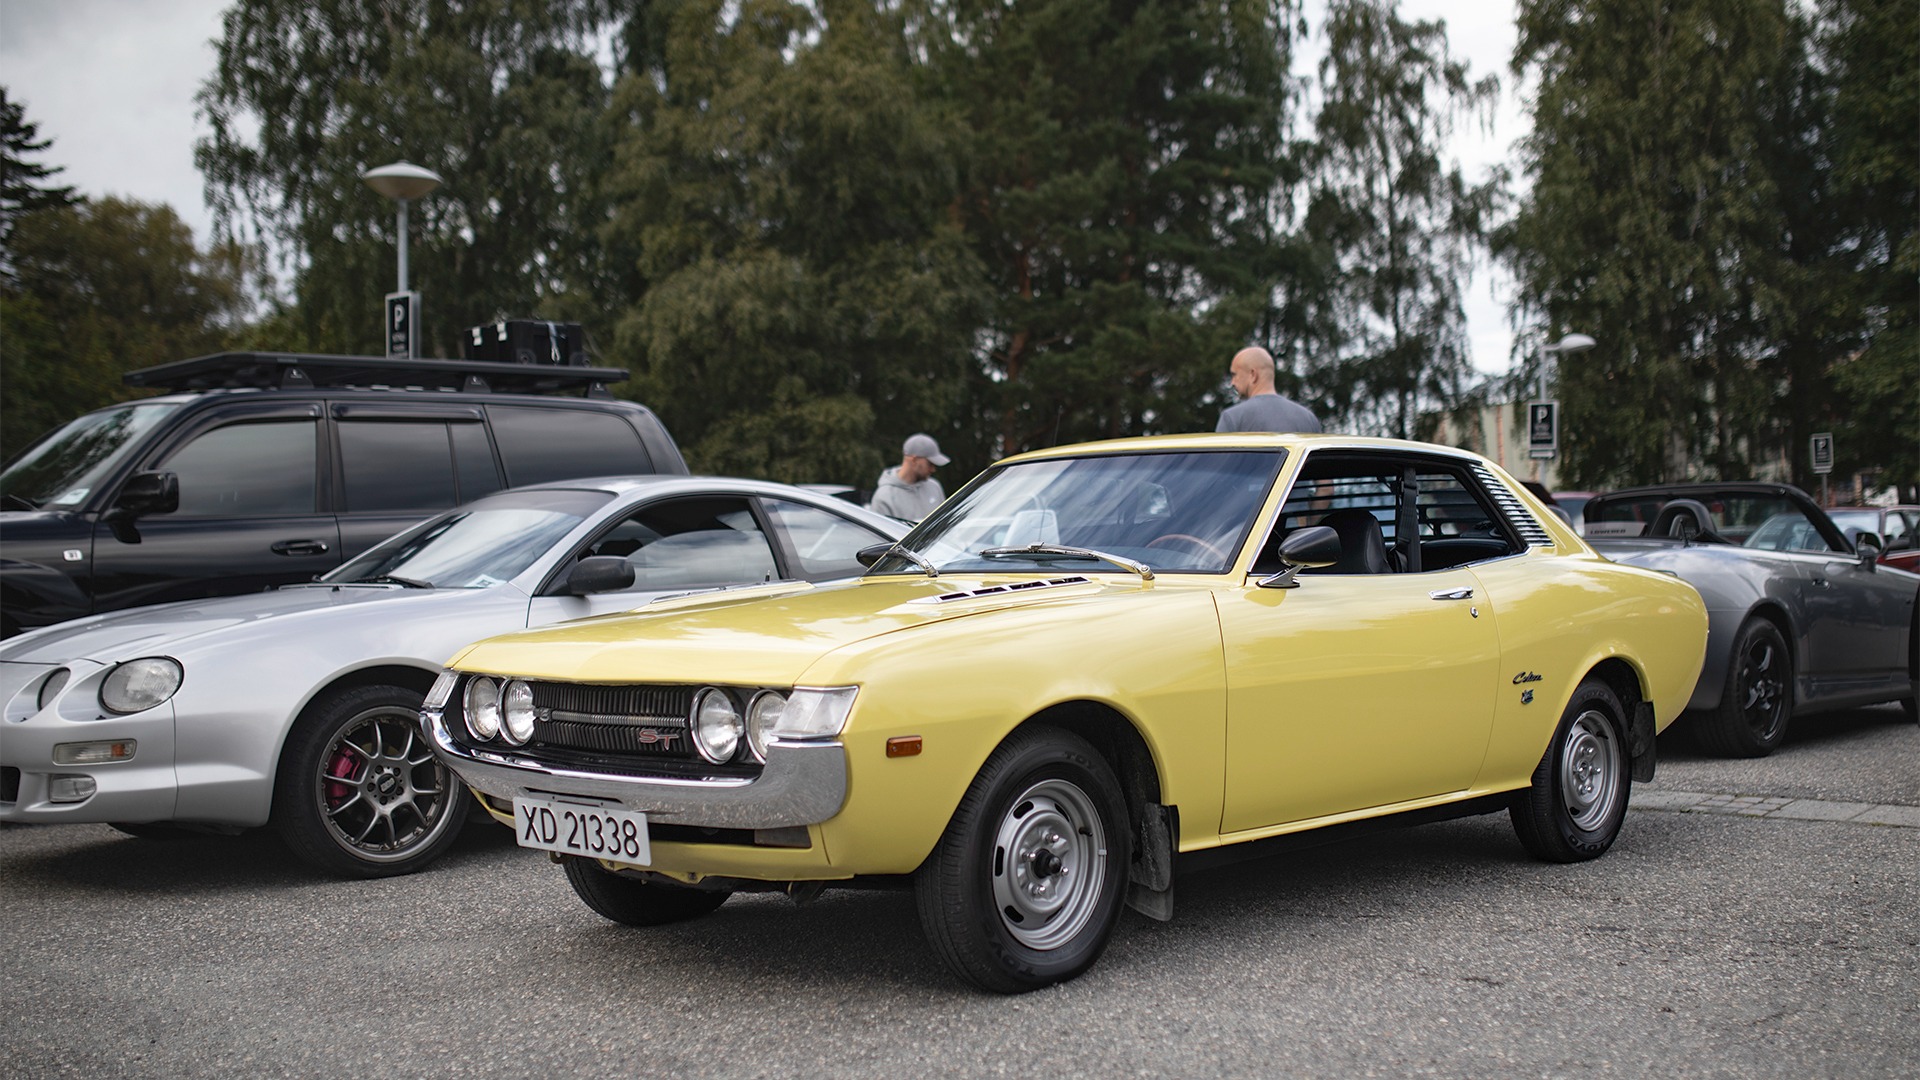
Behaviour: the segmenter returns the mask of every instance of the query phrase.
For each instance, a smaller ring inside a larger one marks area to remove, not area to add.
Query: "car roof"
[[[1006,458],[1001,462],[1132,452],[1195,450],[1276,449],[1308,451],[1330,449],[1370,449],[1445,456],[1468,461],[1485,461],[1481,455],[1456,447],[1400,439],[1337,434],[1231,432],[1227,433],[1196,433],[1144,436],[1084,443],[1029,451]]]

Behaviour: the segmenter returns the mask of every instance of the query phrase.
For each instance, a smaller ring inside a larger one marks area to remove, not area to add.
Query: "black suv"
[[[677,446],[650,409],[610,397],[605,385],[626,378],[625,370],[554,365],[269,353],[223,353],[126,373],[125,382],[170,393],[97,410],[45,435],[0,471],[0,637],[82,615],[159,602],[240,593],[312,578],[432,513],[505,487],[590,475],[688,472]]]

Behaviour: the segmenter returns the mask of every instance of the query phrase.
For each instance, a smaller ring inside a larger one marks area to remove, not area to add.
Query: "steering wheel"
[[[1149,548],[1167,546],[1166,542],[1182,542],[1198,548],[1220,560],[1223,564],[1230,561],[1227,554],[1209,541],[1189,534],[1180,533],[1162,534],[1144,545]]]

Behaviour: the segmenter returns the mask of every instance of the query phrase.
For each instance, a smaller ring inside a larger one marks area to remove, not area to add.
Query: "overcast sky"
[[[113,194],[172,206],[203,243],[212,229],[201,177],[193,162],[193,144],[209,131],[196,114],[194,96],[212,69],[224,0],[0,0],[0,81],[53,146],[37,160],[66,168],[58,179],[91,196]],[[1470,179],[1479,179],[1488,166],[1505,160],[1526,124],[1507,67],[1514,40],[1512,0],[1401,0],[1405,18],[1446,19],[1452,51],[1470,62],[1474,74],[1499,73],[1503,98],[1491,133],[1474,126],[1456,137],[1457,151]],[[1476,365],[1484,371],[1505,371],[1511,339],[1504,314],[1510,286],[1504,276],[1483,269],[1469,288],[1467,305]],[[1322,0],[1307,0],[1308,20],[1315,36],[1303,65],[1321,51],[1317,33]]]

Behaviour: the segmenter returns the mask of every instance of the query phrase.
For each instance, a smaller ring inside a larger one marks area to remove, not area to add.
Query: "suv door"
[[[339,538],[332,513],[321,506],[323,448],[318,405],[280,404],[216,410],[169,442],[141,468],[171,472],[178,477],[180,504],[174,511],[132,517],[110,509],[94,527],[94,607],[96,611],[208,596],[255,592],[273,585],[307,580],[340,564]]]

